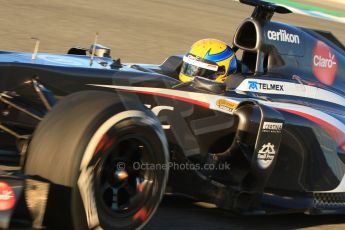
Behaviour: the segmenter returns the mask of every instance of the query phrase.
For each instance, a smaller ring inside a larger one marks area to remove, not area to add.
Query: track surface
[[[172,0],[133,0],[129,1],[117,0],[100,0],[96,1],[74,0],[37,0],[33,1],[19,0],[0,0],[0,36],[1,40],[0,50],[10,50],[33,51],[34,42],[29,37],[38,37],[41,41],[40,51],[64,53],[69,48],[75,45],[87,47],[92,43],[96,32],[100,33],[99,42],[112,48],[113,57],[119,57],[126,62],[159,63],[172,54],[181,54],[187,51],[192,43],[199,39],[209,37],[217,38],[230,43],[238,24],[246,17],[250,15],[252,8],[227,0]],[[192,201],[179,198],[168,197],[163,202],[157,214],[148,225],[146,229],[277,229],[294,229],[298,228],[309,229],[345,229],[345,216],[316,216],[294,215],[255,217],[238,217],[217,209],[206,209],[195,206]],[[297,15],[286,15],[282,16],[275,16],[275,19],[303,26],[331,31],[345,44],[345,32],[344,25]],[[307,0],[303,2],[311,3],[311,0]],[[318,4],[325,5],[322,0]],[[338,8],[334,3],[332,7]]]
[[[78,45],[88,47],[93,42],[95,33],[100,32],[99,42],[112,48],[114,57],[118,57],[127,62],[136,62],[157,63],[162,62],[168,55],[185,53],[196,40],[209,37],[217,38],[230,43],[237,27],[242,20],[250,15],[252,8],[229,0],[172,0],[132,0],[128,1],[118,0],[100,0],[96,1],[74,0],[37,0],[33,1],[17,0],[0,0],[0,36],[1,40],[0,50],[19,50],[32,52],[35,43],[29,37],[38,37],[41,41],[40,51],[65,53],[71,46]],[[345,42],[345,34],[344,25],[298,15],[275,16],[276,19],[308,27],[330,30],[336,34],[341,41]]]
[[[238,216],[222,210],[216,209],[208,209],[195,206],[192,201],[183,198],[171,197],[166,197],[155,215],[145,228],[147,230],[176,229],[192,229],[205,230],[214,229],[218,230],[235,229],[237,230],[242,229],[268,230],[269,229],[275,230],[280,229],[284,230],[291,229],[306,229],[339,230],[345,228],[344,219],[344,215],[324,216],[309,216],[301,214],[266,216]]]

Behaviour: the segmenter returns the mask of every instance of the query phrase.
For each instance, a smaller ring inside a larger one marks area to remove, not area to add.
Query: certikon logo
[[[293,34],[288,33],[286,30],[280,29],[281,30],[277,31],[268,30],[267,35],[269,40],[272,40],[277,41],[290,43],[295,44],[300,44],[300,39],[299,35]]]

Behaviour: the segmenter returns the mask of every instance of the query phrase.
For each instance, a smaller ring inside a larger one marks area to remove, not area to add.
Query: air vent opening
[[[245,50],[253,50],[257,48],[257,31],[255,25],[252,21],[245,21],[239,28],[236,34],[234,41],[235,45]]]

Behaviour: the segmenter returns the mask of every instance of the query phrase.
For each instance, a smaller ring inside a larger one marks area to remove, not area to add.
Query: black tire
[[[68,96],[60,101],[39,125],[35,131],[29,148],[24,171],[27,175],[39,177],[51,183],[44,223],[53,228],[72,227],[76,229],[83,229],[100,227],[104,229],[134,229],[143,227],[152,216],[160,202],[165,189],[168,173],[168,167],[162,167],[156,170],[138,168],[140,164],[167,165],[169,159],[166,139],[159,121],[152,112],[142,105],[124,97],[119,98],[116,94],[110,92],[92,91],[82,91]],[[122,168],[118,168],[121,162]]]

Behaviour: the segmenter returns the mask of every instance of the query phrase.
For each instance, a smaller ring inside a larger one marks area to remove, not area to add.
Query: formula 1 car
[[[192,81],[182,84],[178,79],[183,56],[170,56],[161,65],[125,64],[110,57],[110,49],[95,43],[90,50],[76,47],[70,49],[66,55],[0,51],[0,158],[4,169],[0,175],[0,228],[9,228],[16,224],[38,228],[113,229],[129,229],[140,228],[151,218],[165,193],[183,194],[241,214],[268,214],[297,212],[312,214],[343,213],[345,208],[345,47],[329,32],[308,29],[271,21],[273,13],[292,13],[289,9],[280,5],[254,0],[240,0],[255,7],[253,14],[238,27],[233,42],[233,49],[242,55],[238,61],[238,73],[231,75],[225,83],[216,83],[197,77]],[[220,163],[229,167],[210,161],[209,154],[227,152],[227,158]]]

